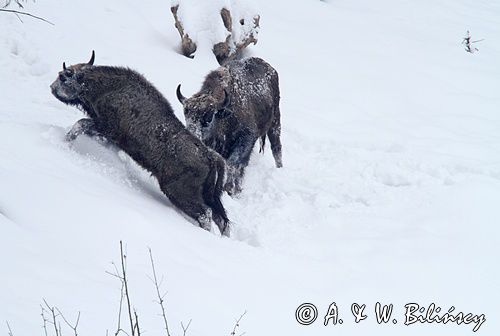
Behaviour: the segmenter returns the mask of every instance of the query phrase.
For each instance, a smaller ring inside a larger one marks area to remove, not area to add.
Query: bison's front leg
[[[227,177],[226,182],[224,186],[224,190],[231,196],[233,196],[239,194],[242,190],[242,186],[243,168],[241,167],[230,165],[228,163]]]
[[[231,195],[239,194],[242,190],[242,185],[245,167],[248,165],[249,159],[257,138],[254,134],[249,132],[243,134],[237,138],[231,149],[230,154],[227,160],[229,167],[229,172],[227,182],[224,189]]]
[[[65,139],[67,141],[72,141],[76,139],[79,135],[84,134],[90,137],[99,137],[104,139],[103,135],[98,131],[95,122],[91,119],[87,118],[83,118],[76,122],[68,133],[66,134]]]

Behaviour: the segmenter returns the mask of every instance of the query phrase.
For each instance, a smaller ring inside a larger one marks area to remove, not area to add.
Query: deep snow
[[[167,97],[182,121],[182,109],[175,97],[175,87],[181,82],[186,96],[198,90],[205,74],[218,66],[210,50],[201,48],[193,60],[178,54],[179,36],[173,25],[169,1],[150,0],[66,1],[27,2],[26,10],[55,22],[55,27],[23,16],[23,24],[13,15],[0,13],[0,264],[0,320],[8,320],[16,336],[43,333],[39,305],[44,297],[72,319],[81,311],[80,335],[114,333],[121,285],[106,273],[119,258],[118,241],[125,240],[132,297],[146,334],[162,335],[162,324],[151,283],[147,246],[154,250],[158,273],[165,275],[168,317],[176,335],[181,335],[180,322],[193,319],[188,335],[229,335],[236,317],[247,311],[239,329],[250,335],[286,334],[291,335],[380,335],[472,335],[472,325],[403,325],[404,303],[437,304],[446,310],[451,306],[466,313],[485,314],[487,320],[477,334],[496,335],[500,330],[499,309],[500,127],[500,24],[500,4],[485,0],[397,0],[252,1],[252,6],[262,15],[259,42],[247,54],[262,57],[280,72],[284,169],[276,169],[269,149],[263,157],[255,151],[247,171],[243,194],[236,200],[225,195],[224,202],[236,227],[232,239],[221,238],[193,226],[163,197],[154,180],[126,156],[84,137],[69,145],[62,140],[65,133],[83,114],[51,97],[49,86],[64,62],[68,64],[88,61],[92,49],[96,49],[96,64],[126,65],[144,74]],[[300,326],[294,319],[295,308],[303,302],[316,303],[321,315],[313,326]],[[393,303],[398,324],[377,325],[372,314],[375,302]],[[323,327],[322,317],[333,300],[339,307],[343,325]],[[349,311],[352,302],[367,303],[368,320],[355,324]],[[475,39],[485,38],[474,55],[465,52],[460,42],[469,29]]]

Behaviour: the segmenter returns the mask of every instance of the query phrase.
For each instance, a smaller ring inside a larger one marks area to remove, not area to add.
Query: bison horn
[[[94,64],[95,56],[95,52],[93,49],[91,58],[87,64],[88,65],[92,65]]]
[[[66,70],[66,66],[64,61],[63,64],[63,70]]]
[[[184,102],[186,99],[182,94],[180,90],[181,86],[181,84],[179,84],[177,88],[176,93],[177,97],[181,104],[184,104]]]

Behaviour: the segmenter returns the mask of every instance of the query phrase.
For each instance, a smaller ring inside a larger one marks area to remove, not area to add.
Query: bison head
[[[177,97],[183,106],[184,114],[188,130],[197,137],[202,140],[203,140],[209,137],[212,131],[213,127],[217,120],[227,117],[232,112],[227,108],[230,104],[230,98],[225,89],[222,98],[221,96],[208,93],[200,93],[196,94],[190,98],[185,98],[182,94],[180,90],[181,85],[179,84],[176,91]]]
[[[68,67],[63,62],[63,70],[59,72],[58,77],[50,86],[52,93],[56,98],[65,103],[70,104],[78,104],[80,95],[84,88],[84,84],[85,70],[93,66],[95,57],[95,53],[93,50],[90,62],[73,65]]]

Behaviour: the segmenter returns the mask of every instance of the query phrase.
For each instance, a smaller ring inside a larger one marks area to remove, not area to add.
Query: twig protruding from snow
[[[41,316],[43,320],[43,324],[44,334],[46,336],[48,336],[47,325],[48,320],[47,319],[45,316],[45,311],[44,307],[40,304],[41,312]]]
[[[27,1],[25,0],[14,0],[14,4],[15,3],[17,4],[19,8],[24,8],[24,7],[21,3],[21,1]],[[3,8],[7,8],[12,2],[12,0],[5,0],[5,4],[1,7]]]
[[[12,13],[17,15],[19,19],[20,19],[18,15],[24,15],[29,16],[36,19],[43,21],[51,25],[55,25],[55,24],[41,17],[36,16],[26,12],[14,10],[7,9],[1,8],[0,7],[0,11]],[[22,20],[21,21],[22,23]]]
[[[14,336],[9,323],[7,320],[6,322],[8,330],[8,335],[10,336]]]
[[[61,336],[60,323],[58,328],[58,325],[57,320],[57,316],[55,307],[51,307],[45,299],[43,299],[45,305],[50,312],[52,317],[52,321],[48,320],[45,320],[45,316],[44,319],[45,321],[50,323],[53,324],[55,332],[55,336]],[[43,309],[42,312],[43,314]]]
[[[465,46],[465,50],[470,53],[475,53],[473,52],[478,51],[480,50],[472,45],[472,44],[485,40],[483,39],[478,40],[474,41],[471,41],[471,36],[470,31],[467,31],[467,35],[464,39],[463,37],[462,45],[463,43]]]
[[[121,290],[120,306],[119,309],[118,326],[116,331],[115,336],[122,332],[127,335],[129,335],[126,331],[121,328],[121,315],[123,299],[125,297],[127,304],[131,333],[132,336],[140,336],[140,328],[138,319],[138,315],[135,309],[132,308],[129,291],[128,284],[126,269],[126,256],[123,249],[123,244],[120,240],[120,249],[121,271],[119,271],[115,264],[112,263],[115,268],[115,273],[105,272],[119,279],[122,285]]]
[[[149,252],[152,270],[153,276],[152,280],[155,286],[157,296],[158,300],[157,303],[160,305],[163,319],[167,336],[171,336],[170,333],[164,305],[164,298],[166,294],[166,293],[162,295],[160,292],[160,285],[157,278],[154,261],[151,248],[148,248]]]
[[[73,330],[75,336],[78,336],[77,328],[80,320],[81,312],[78,312],[78,313],[75,324],[73,325],[67,321],[67,320],[62,312],[56,306],[56,309],[58,313],[66,324],[67,326]],[[59,329],[61,329],[60,326]]]
[[[191,324],[192,320],[191,318],[190,320],[186,326],[185,327],[182,321],[181,322],[181,327],[183,331],[183,336],[186,336],[186,334]]]
[[[236,321],[232,331],[230,334],[230,336],[235,336],[236,334],[237,329],[240,325],[240,322],[245,315],[246,315],[247,311],[245,311]],[[244,331],[243,333],[238,336],[241,336],[245,334],[245,332]]]

